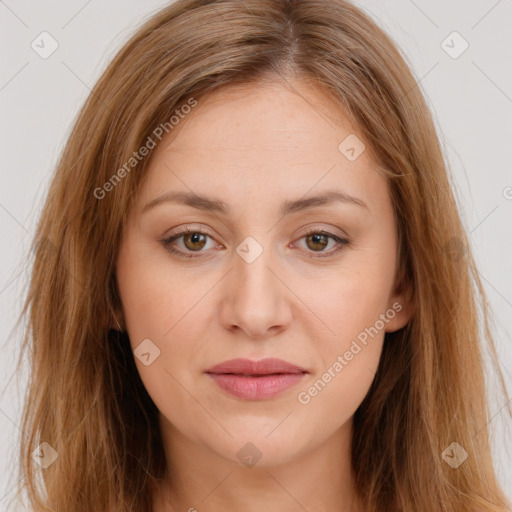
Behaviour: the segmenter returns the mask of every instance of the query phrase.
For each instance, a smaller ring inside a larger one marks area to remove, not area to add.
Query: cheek
[[[132,349],[136,356],[148,339],[155,345],[148,344],[157,356],[147,367],[136,357],[135,362],[146,389],[157,404],[165,406],[170,395],[175,400],[182,396],[181,382],[188,390],[195,375],[191,370],[198,366],[198,354],[202,351],[201,341],[205,339],[209,322],[214,309],[207,292],[213,289],[218,278],[205,270],[200,277],[197,271],[181,270],[175,265],[171,264],[166,253],[140,243],[130,245],[129,240],[120,253],[117,269],[119,290],[122,301],[124,315]]]
[[[374,267],[372,271],[364,272],[369,268],[360,261],[360,267],[345,268],[343,273],[323,287],[323,292],[308,296],[308,306],[318,312],[321,322],[313,319],[309,325],[310,336],[318,341],[315,348],[319,364],[315,366],[315,375],[297,391],[297,406],[303,409],[308,418],[323,418],[321,424],[316,426],[326,435],[338,425],[342,424],[352,416],[368,392],[378,367],[384,341],[385,331],[381,315],[386,315],[389,279],[379,279],[380,268]],[[328,332],[324,325],[330,327]]]
[[[367,394],[373,381],[380,354],[382,343],[377,340],[373,340],[374,345],[365,348],[350,361],[343,365],[338,361],[342,368],[335,365],[337,354],[333,355],[332,361],[306,385],[297,391],[297,413],[304,419],[303,429],[308,424],[314,424],[314,436],[322,438],[328,436],[351,418]]]
[[[392,250],[385,254],[380,245],[368,243],[363,250],[351,253],[345,260],[339,271],[329,273],[315,281],[315,292],[307,295],[307,306],[316,312],[322,322],[312,319],[309,325],[310,334],[318,341],[316,348],[320,363],[315,369],[316,373],[312,382],[300,389],[303,399],[297,396],[298,403],[313,415],[332,410],[332,421],[328,421],[324,428],[332,427],[336,422],[348,419],[355,411],[368,392],[378,367],[384,341],[386,320],[392,320],[395,312],[390,310],[388,301],[393,282],[394,256]],[[310,279],[302,281],[303,291],[308,286],[311,291]]]
[[[147,391],[159,409],[169,417],[173,417],[173,410],[169,410],[170,402],[178,410],[186,410],[190,403],[180,384],[184,385],[186,389],[190,388],[188,371],[193,367],[194,358],[196,354],[194,345],[200,338],[198,331],[201,327],[201,314],[205,314],[201,297],[208,288],[204,283],[208,278],[200,280],[176,270],[156,248],[146,248],[143,243],[131,244],[128,238],[120,252],[117,268],[117,280],[123,308],[124,317],[139,374]],[[146,365],[137,356],[139,346],[150,347],[144,350],[150,352],[151,363]],[[148,344],[148,338],[154,345]]]
[[[316,313],[321,325],[329,327],[326,339],[330,339],[335,346],[339,348],[370,326],[374,325],[380,314],[384,314],[389,307],[388,303],[393,279],[393,260],[389,261],[376,251],[354,252],[341,263],[339,270],[330,270],[316,276],[314,280],[309,277],[299,280],[295,280],[297,292],[304,300],[305,305]],[[303,315],[303,319],[309,317],[310,315]]]
[[[165,252],[154,247],[147,247],[141,244],[131,244],[129,239],[123,247],[118,260],[117,273],[118,282],[127,328],[133,341],[146,338],[162,339],[171,335],[183,322],[187,323],[187,316],[197,303],[208,288],[207,277],[200,281],[170,264],[169,258]]]

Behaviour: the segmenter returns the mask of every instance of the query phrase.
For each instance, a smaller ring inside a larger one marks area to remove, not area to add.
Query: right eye
[[[212,234],[208,232],[204,232],[196,229],[186,228],[187,229],[171,233],[171,235],[161,240],[162,245],[171,252],[187,258],[196,257],[200,256],[192,253],[200,253],[207,252],[202,250],[207,244],[208,238],[213,238]],[[183,239],[182,241],[183,245],[182,248],[176,249],[176,243],[179,239]]]

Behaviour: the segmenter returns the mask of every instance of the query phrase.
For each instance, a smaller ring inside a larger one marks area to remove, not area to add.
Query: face
[[[393,210],[386,181],[370,162],[369,150],[359,146],[361,137],[329,99],[305,83],[293,82],[293,90],[277,82],[220,90],[201,100],[182,122],[172,139],[163,139],[155,149],[134,210],[128,218],[118,258],[117,273],[124,326],[128,332],[140,377],[160,412],[162,425],[177,437],[230,461],[241,461],[239,451],[249,441],[259,450],[260,464],[276,464],[315,449],[347,424],[367,393],[379,363],[385,332],[393,332],[408,323],[407,305],[395,289],[397,241]],[[217,364],[238,358],[254,361],[276,357],[303,370],[299,372],[273,367],[279,375],[262,377],[233,375],[252,371],[231,367],[216,376],[206,372]]]

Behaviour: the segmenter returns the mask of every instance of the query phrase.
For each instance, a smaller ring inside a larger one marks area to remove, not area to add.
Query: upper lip
[[[305,369],[277,358],[266,358],[258,361],[254,361],[247,359],[238,358],[225,361],[205,371],[206,373],[221,374],[236,374],[259,375],[266,375],[280,373],[300,373],[307,372]]]

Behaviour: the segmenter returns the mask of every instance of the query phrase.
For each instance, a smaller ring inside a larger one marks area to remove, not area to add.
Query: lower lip
[[[256,377],[238,375],[234,374],[218,374],[208,373],[209,376],[226,392],[234,396],[248,400],[259,400],[271,398],[283,392],[298,383],[304,377],[305,373],[275,374]]]

